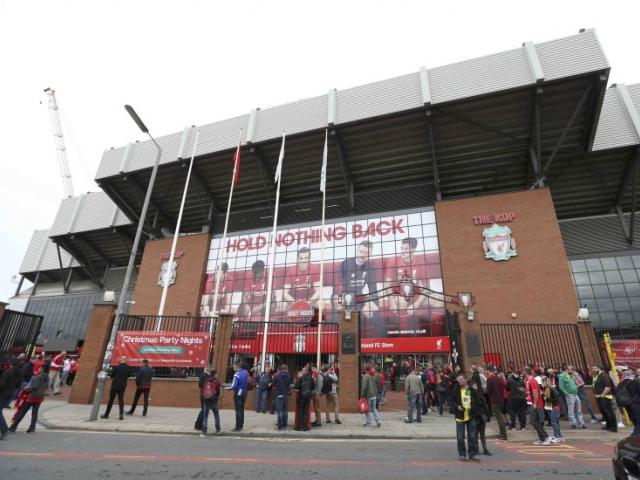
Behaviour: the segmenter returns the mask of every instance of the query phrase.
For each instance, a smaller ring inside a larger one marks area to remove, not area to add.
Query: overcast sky
[[[56,89],[76,194],[98,189],[93,181],[103,150],[143,138],[123,109],[125,102],[133,105],[156,136],[246,113],[256,107],[264,108],[326,93],[329,88],[342,89],[416,71],[422,66],[434,67],[518,47],[525,41],[541,42],[577,33],[580,28],[595,28],[612,68],[610,83],[640,83],[638,22],[640,6],[637,2],[547,1],[529,2],[507,1],[332,1],[195,1],[191,0],[59,1],[0,0],[0,138],[2,142],[0,188],[0,302],[12,296],[16,286],[12,277],[17,273],[33,230],[49,228],[64,194],[43,89],[49,87]]]

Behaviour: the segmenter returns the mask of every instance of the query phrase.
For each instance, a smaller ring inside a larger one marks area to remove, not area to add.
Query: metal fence
[[[167,332],[209,332],[210,327],[211,317],[192,316],[167,316],[145,315],[122,315],[120,320],[119,331],[146,332],[155,331],[159,322],[162,331]],[[181,367],[160,367],[152,366],[154,370],[154,376],[161,378],[176,378],[199,377],[203,372],[203,368]],[[214,322],[214,336],[216,326]],[[137,369],[132,373],[135,375]]]
[[[28,314],[11,310],[5,310],[0,320],[0,369],[9,362],[10,359],[22,353],[29,357],[34,353],[36,340],[39,334],[42,325],[43,317],[39,315]]]
[[[587,372],[588,368],[584,352],[579,336],[578,325],[572,324],[481,324],[482,347],[485,361],[495,364],[504,368],[518,369],[525,365],[530,365],[542,367],[558,367],[564,364],[576,366],[580,370]]]
[[[594,328],[594,332],[598,341],[601,341],[605,333],[609,333],[611,339],[616,339],[620,340],[625,339],[640,339],[640,325],[631,325],[629,326],[625,326],[613,328]]]

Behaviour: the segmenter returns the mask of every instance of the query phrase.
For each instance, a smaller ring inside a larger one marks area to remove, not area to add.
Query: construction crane
[[[47,87],[44,91],[48,97],[48,106],[50,114],[50,119],[55,142],[58,161],[65,195],[68,198],[74,196],[74,192],[69,164],[63,135],[61,122],[54,90]]]

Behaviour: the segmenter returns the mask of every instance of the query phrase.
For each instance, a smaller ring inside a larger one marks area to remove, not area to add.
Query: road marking
[[[0,456],[28,456],[49,457],[54,455],[51,453],[43,453],[23,452],[0,452]]]
[[[118,455],[120,454],[112,455],[105,454],[101,456],[106,459],[111,459],[134,460],[155,460],[160,458],[156,456],[140,455]]]

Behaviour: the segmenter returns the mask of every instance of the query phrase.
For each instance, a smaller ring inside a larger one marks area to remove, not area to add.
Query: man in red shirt
[[[241,309],[242,315],[248,317],[246,321],[262,322],[264,318],[265,313],[267,289],[267,278],[265,264],[263,260],[257,260],[252,266],[251,278],[244,284],[243,304]]]
[[[64,365],[64,361],[67,355],[67,351],[63,351],[54,357],[52,361],[50,366],[50,370],[49,389],[53,390],[54,395],[59,395],[60,393],[61,376],[63,367]]]
[[[292,303],[302,300],[308,302],[312,308],[317,308],[321,290],[320,285],[320,270],[318,265],[310,263],[310,250],[306,247],[302,247],[297,253],[297,260],[296,265],[288,267],[285,272],[284,284],[281,296],[281,301],[278,306],[278,311],[283,312],[289,309]]]
[[[532,369],[526,366],[523,370],[526,393],[526,400],[529,408],[530,422],[536,431],[539,440],[534,442],[534,445],[551,445],[550,438],[547,434],[543,426],[544,420],[544,403],[542,391],[540,385],[532,374]]]
[[[225,261],[220,268],[222,277],[220,281],[218,294],[217,307],[217,312],[227,313],[231,313],[231,305],[233,285],[233,276],[231,272],[228,272],[228,265]],[[215,273],[207,276],[203,298],[201,312],[201,316],[213,316],[216,312],[213,311],[214,307],[214,300],[218,271],[216,267]]]
[[[507,441],[507,434],[505,417],[503,413],[503,409],[505,401],[506,385],[506,381],[502,372],[497,372],[494,367],[489,366],[487,369],[491,374],[487,380],[487,393],[489,397],[492,415],[496,417],[500,432],[500,439]]]
[[[416,257],[415,252],[417,245],[417,238],[407,237],[401,241],[400,255],[388,260],[386,266],[385,278],[386,286],[399,285],[402,278],[410,278],[415,286],[428,287],[427,282],[428,278],[427,267],[424,262],[424,256]],[[427,297],[420,295],[414,295],[408,298],[401,295],[389,296],[389,307],[391,312],[398,317],[399,328],[404,330],[424,325],[429,314]]]

